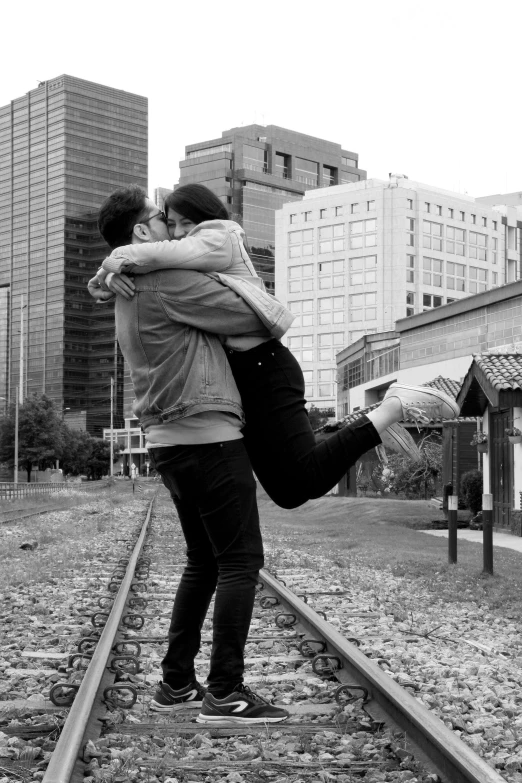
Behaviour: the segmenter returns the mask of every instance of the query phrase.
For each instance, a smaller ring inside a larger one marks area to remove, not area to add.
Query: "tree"
[[[33,464],[37,464],[39,469],[44,469],[51,466],[62,456],[64,444],[64,425],[52,401],[45,395],[34,394],[19,407],[18,446],[18,467],[24,468],[27,472],[27,479],[29,483]],[[14,467],[15,419],[15,414],[12,408],[9,415],[5,417],[0,426],[0,462],[6,463],[10,467]]]
[[[88,470],[88,462],[91,457],[94,439],[87,432],[79,430],[75,430],[65,427],[65,440],[61,466],[65,475],[77,476],[81,474],[86,474]]]
[[[91,480],[96,480],[107,474],[110,470],[110,443],[102,439],[95,438],[91,438],[92,443],[91,453],[87,461],[87,472]],[[113,463],[119,459],[120,447],[115,443]]]

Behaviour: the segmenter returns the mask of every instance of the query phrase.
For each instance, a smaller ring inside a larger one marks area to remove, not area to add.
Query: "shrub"
[[[461,478],[460,488],[460,492],[466,506],[474,517],[482,508],[483,478],[481,470],[472,470],[463,474]]]

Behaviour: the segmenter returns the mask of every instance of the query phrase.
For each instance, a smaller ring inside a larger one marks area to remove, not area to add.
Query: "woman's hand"
[[[135,286],[132,278],[123,273],[112,273],[107,276],[105,283],[112,293],[120,295],[129,301],[134,296]]]
[[[109,300],[114,297],[114,293],[105,290],[101,287],[100,282],[97,275],[88,281],[88,290],[90,294],[95,300],[100,302]]]

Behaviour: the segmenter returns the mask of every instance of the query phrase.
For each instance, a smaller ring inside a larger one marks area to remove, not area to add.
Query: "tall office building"
[[[360,181],[366,179],[366,172],[359,169],[358,154],[342,149],[339,144],[272,125],[264,126],[254,124],[223,131],[222,137],[187,146],[185,160],[181,161],[179,185],[197,182],[208,186],[222,199],[231,213],[231,217],[241,223],[246,233],[253,264],[269,290],[274,290],[275,232],[275,211],[288,202],[301,200],[307,190]]]
[[[117,422],[123,414],[123,364],[116,347],[112,305],[96,305],[86,291],[86,284],[109,251],[96,229],[98,207],[116,187],[136,182],[147,188],[147,151],[148,115],[147,98],[64,75],[43,83],[0,109],[0,396],[13,400],[15,387],[21,384],[24,398],[34,392],[46,393],[71,421],[98,435],[110,423],[111,375],[116,377],[114,403]],[[24,356],[22,373],[18,368],[21,351]]]
[[[300,204],[286,204],[276,215],[276,295],[295,315],[295,320],[285,339],[304,370],[307,400],[321,408],[336,407],[336,355],[364,335],[394,331],[397,319],[416,314],[522,278],[522,207],[487,204],[482,200],[412,181],[402,175],[390,175],[389,181],[373,179],[354,184],[307,192]],[[391,348],[384,344],[373,348],[372,360],[384,355]]]

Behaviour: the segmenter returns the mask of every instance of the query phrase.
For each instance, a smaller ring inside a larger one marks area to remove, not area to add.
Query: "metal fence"
[[[28,484],[22,483],[0,482],[0,499],[9,500],[20,499],[44,494],[44,495],[68,492],[73,491],[88,491],[102,488],[108,485],[108,481],[103,479],[102,480],[89,482],[56,482]]]

